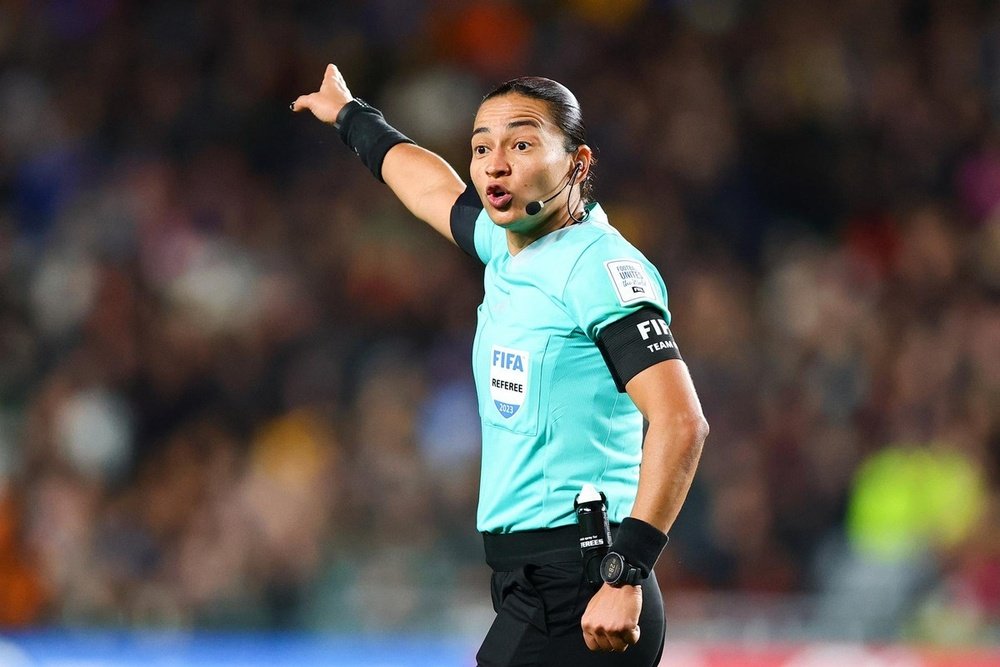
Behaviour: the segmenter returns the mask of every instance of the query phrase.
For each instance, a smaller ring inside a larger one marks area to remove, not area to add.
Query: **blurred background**
[[[598,158],[595,195],[618,228],[660,268],[669,289],[674,331],[712,426],[697,479],[657,569],[667,603],[669,644],[665,664],[701,664],[691,651],[741,643],[937,646],[989,652],[1000,638],[1000,4],[983,0],[658,0],[467,1],[0,0],[0,625],[23,665],[42,660],[37,647],[82,630],[364,634],[373,648],[409,635],[456,640],[458,660],[470,660],[492,617],[480,536],[475,532],[479,431],[470,362],[482,268],[410,216],[324,125],[287,107],[297,95],[317,89],[327,62],[337,63],[355,94],[382,108],[391,123],[468,174],[468,136],[479,99],[498,83],[523,73],[555,77],[578,94]]]

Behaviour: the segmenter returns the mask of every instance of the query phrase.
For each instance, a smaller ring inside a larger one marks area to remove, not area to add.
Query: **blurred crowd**
[[[2,0],[0,4],[0,626],[85,625],[200,627],[421,627],[464,604],[468,590],[488,601],[480,538],[475,532],[479,434],[469,358],[483,271],[473,261],[415,221],[342,145],[332,128],[287,110],[291,99],[317,88],[327,62],[338,63],[354,93],[383,109],[390,122],[467,174],[468,134],[480,97],[502,80],[530,72],[559,79],[578,94],[597,155],[595,194],[616,226],[660,268],[669,289],[674,331],[712,427],[699,474],[659,568],[668,603],[674,590],[813,595],[819,614],[860,613],[872,636],[989,642],[1000,630],[1000,4],[974,0],[825,1],[651,0],[528,2],[421,0],[230,2],[223,0]]]

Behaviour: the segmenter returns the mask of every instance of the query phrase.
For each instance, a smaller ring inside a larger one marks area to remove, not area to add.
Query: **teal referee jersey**
[[[479,203],[471,238],[456,240],[485,264],[485,298],[480,306],[473,353],[473,366],[483,433],[481,483],[477,522],[479,531],[500,533],[558,527],[574,522],[573,501],[584,483],[591,483],[607,495],[610,520],[619,522],[629,515],[637,491],[644,419],[630,397],[618,389],[597,341],[603,328],[643,308],[652,307],[663,316],[641,324],[651,333],[668,332],[667,290],[657,270],[611,226],[599,204],[589,204],[586,220],[543,236],[513,256],[508,250],[505,231],[493,223]],[[479,200],[468,197],[465,215],[472,217]]]

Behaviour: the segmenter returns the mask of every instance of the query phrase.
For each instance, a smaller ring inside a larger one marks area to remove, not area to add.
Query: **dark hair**
[[[483,98],[483,102],[509,94],[518,94],[547,103],[553,123],[557,126],[564,136],[564,149],[571,154],[587,142],[586,131],[579,102],[570,90],[556,81],[544,77],[526,76],[510,80],[498,86]],[[581,185],[581,195],[584,201],[589,201],[592,193],[592,169],[588,173],[586,180]],[[591,158],[591,168],[597,159]]]

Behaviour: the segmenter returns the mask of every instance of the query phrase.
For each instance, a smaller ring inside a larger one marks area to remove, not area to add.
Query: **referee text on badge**
[[[493,346],[491,354],[490,393],[495,406],[502,417],[509,418],[513,416],[525,402],[529,372],[530,356],[528,352],[499,346]]]

